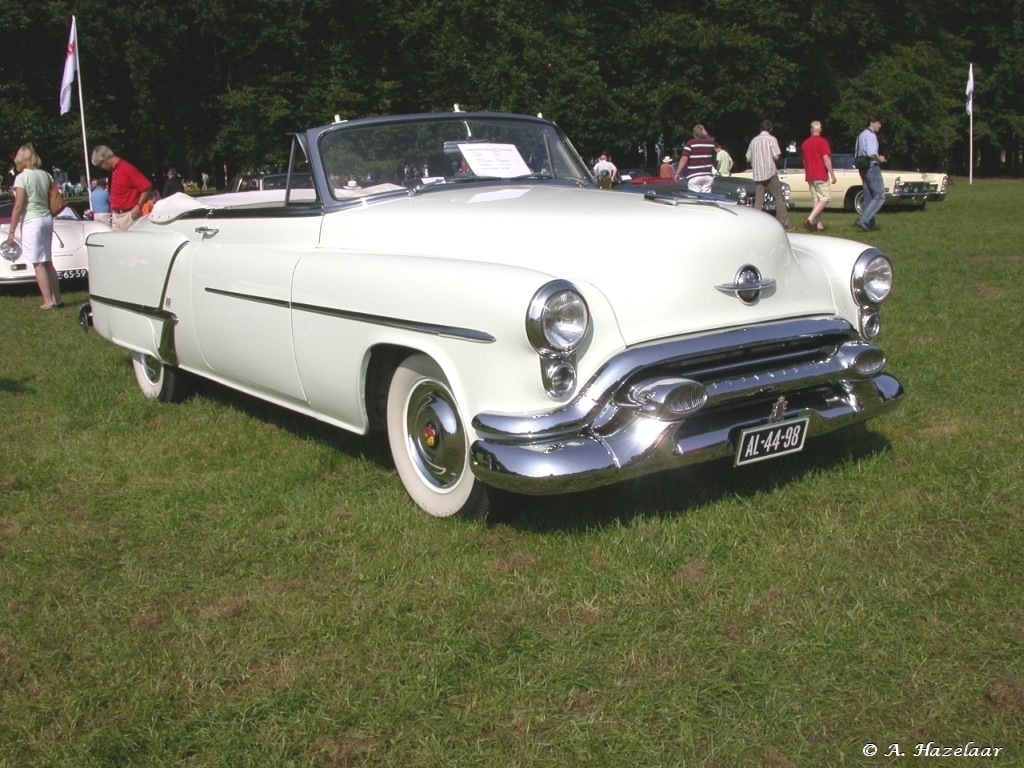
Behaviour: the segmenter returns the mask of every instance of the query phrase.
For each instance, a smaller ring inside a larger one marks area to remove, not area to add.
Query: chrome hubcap
[[[420,473],[429,484],[440,490],[445,490],[454,486],[464,474],[466,463],[465,434],[450,395],[438,382],[425,380],[414,387],[409,397],[406,413],[406,426],[409,455]]]
[[[162,365],[159,360],[147,355],[142,355],[139,359],[145,376],[150,383],[155,384],[159,382],[162,369]]]

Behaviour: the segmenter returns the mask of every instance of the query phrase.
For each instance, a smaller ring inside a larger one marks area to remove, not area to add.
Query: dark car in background
[[[715,175],[711,192],[741,205],[753,206],[755,197],[755,185],[751,179]],[[620,185],[635,185],[653,188],[663,188],[670,187],[677,190],[687,191],[685,181],[678,182],[673,179],[656,176],[642,169],[627,169],[619,172]],[[766,193],[762,210],[773,214],[775,210],[775,201],[772,195]],[[789,185],[783,181],[782,186],[787,208],[792,210],[791,191]]]

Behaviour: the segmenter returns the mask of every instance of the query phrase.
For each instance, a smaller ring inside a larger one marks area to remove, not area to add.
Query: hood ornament
[[[777,284],[774,279],[762,279],[762,275],[754,265],[746,265],[740,268],[731,284],[721,284],[716,286],[717,291],[737,297],[744,303],[750,305],[757,303],[763,293],[769,295],[774,292]]]

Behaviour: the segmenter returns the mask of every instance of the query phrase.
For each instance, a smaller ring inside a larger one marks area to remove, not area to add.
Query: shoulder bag
[[[49,191],[49,209],[51,216],[57,216],[67,205],[63,194],[56,183],[51,183]]]

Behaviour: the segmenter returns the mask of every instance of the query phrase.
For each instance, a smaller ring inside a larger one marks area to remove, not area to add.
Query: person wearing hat
[[[663,159],[660,168],[660,178],[674,178],[674,173],[673,162],[671,156],[666,155]]]
[[[167,198],[174,194],[185,192],[184,185],[175,168],[171,167],[167,172],[161,195],[162,198]]]
[[[153,186],[149,179],[132,164],[116,155],[107,145],[96,145],[92,151],[91,160],[93,165],[110,173],[109,189],[112,217],[111,225],[114,231],[127,231],[130,227],[142,214],[142,206],[152,194]]]

